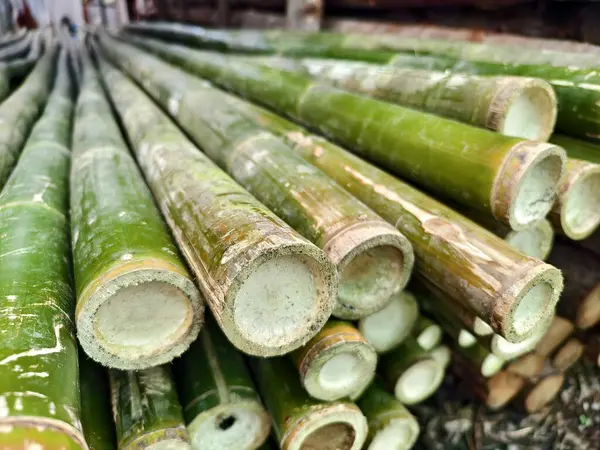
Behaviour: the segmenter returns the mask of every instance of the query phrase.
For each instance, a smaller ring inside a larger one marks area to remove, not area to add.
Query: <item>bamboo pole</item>
[[[197,278],[205,298],[228,339],[239,349],[247,353],[263,356],[271,356],[287,353],[306,343],[323,326],[333,309],[337,287],[336,269],[321,250],[303,238],[238,185],[197,149],[155,104],[132,81],[103,61],[102,68],[105,84],[129,138],[134,152],[162,211]]]
[[[195,51],[188,48],[128,36],[128,40],[226,88],[273,109],[309,126],[347,146],[359,155],[365,157],[414,182],[441,195],[485,212],[515,229],[525,228],[543,218],[551,209],[564,165],[564,150],[549,144],[508,137],[417,111],[340,90],[323,83],[314,82],[308,77],[219,54]],[[378,120],[364,121],[365,114]],[[330,120],[332,113],[337,120]]]
[[[481,344],[478,344],[466,347],[455,346],[457,358],[463,364],[467,365],[474,370],[476,374],[486,378],[491,377],[501,371],[506,361],[502,358],[492,353]]]
[[[533,384],[527,385],[520,393],[513,402],[518,408],[523,408],[526,413],[533,414],[537,412],[554,400],[559,393],[565,381],[565,375],[559,372],[554,372],[543,376]]]
[[[71,87],[64,52],[60,59],[55,83],[47,105],[29,137],[16,167],[0,194],[0,318],[0,446],[4,449],[26,450],[34,446],[51,450],[65,449],[70,450],[87,449],[80,425],[79,388],[77,366],[77,347],[72,319],[75,303],[72,293],[68,225],[68,190],[70,129],[73,107]]]
[[[371,345],[379,353],[384,353],[400,345],[410,334],[419,315],[418,309],[418,305],[413,295],[405,291],[401,291],[393,295],[390,303],[378,312],[360,319],[358,328],[360,332]]]
[[[445,373],[445,366],[442,364],[427,351],[423,349],[413,337],[409,337],[402,344],[391,351],[381,356],[378,367],[378,372],[382,377],[387,385],[392,389],[396,398],[405,404],[410,405],[419,403],[433,394],[440,386]]]
[[[116,449],[116,432],[111,410],[109,378],[107,370],[92,360],[80,348],[79,355],[79,378],[81,402],[81,421],[86,442],[90,450],[99,450]]]
[[[79,340],[86,353],[104,366],[122,369],[141,369],[168,362],[185,351],[198,335],[202,322],[204,310],[200,295],[186,269],[139,170],[120,132],[95,70],[89,61],[85,64],[84,77],[78,101],[73,138],[73,163],[71,169],[71,220],[74,269],[77,292],[76,322]]]
[[[327,401],[333,401],[345,398],[355,399],[372,381],[375,374],[377,362],[377,354],[375,350],[360,333],[357,329],[347,322],[331,320],[305,345],[291,354],[293,360],[298,369],[302,385],[311,396],[317,399]]]
[[[527,380],[517,374],[506,371],[501,371],[489,378],[478,377],[471,377],[466,380],[470,385],[477,397],[490,409],[496,411],[501,409],[508,405],[519,393],[525,387]]]
[[[549,259],[550,263],[561,269],[565,280],[565,288],[557,305],[557,313],[573,322],[577,328],[588,329],[600,322],[600,258],[585,249],[573,246],[566,242],[562,241],[556,243]]]
[[[111,400],[119,450],[159,450],[163,449],[176,450],[191,450],[189,440],[171,371],[169,365],[163,365],[137,371],[122,371],[114,369],[109,370],[111,394]]]
[[[557,111],[555,94],[548,82],[536,78],[514,77],[504,76],[486,77],[464,74],[457,74],[378,65],[352,61],[306,58],[296,63],[300,70],[317,79],[349,91],[371,96],[378,99],[414,108],[511,136],[540,141],[547,141],[555,125]],[[281,59],[262,58],[259,63],[285,70],[292,68],[292,64]]]
[[[546,367],[548,363],[547,357],[534,351],[527,354],[513,361],[505,367],[505,371],[519,375],[522,377],[530,380],[539,378]]]
[[[419,435],[420,428],[416,419],[399,400],[387,392],[379,382],[375,381],[365,392],[358,401],[358,405],[367,418],[369,430],[366,450],[407,450],[413,447]]]
[[[58,49],[56,45],[52,45],[45,54],[38,62],[33,70],[20,87],[7,98],[0,106],[0,190],[8,178],[19,156],[20,151],[31,128],[41,112],[50,92],[56,57]]]
[[[552,365],[559,371],[564,373],[572,367],[583,355],[585,346],[579,339],[572,337],[552,356]]]
[[[425,316],[419,315],[412,331],[412,334],[420,346],[425,350],[431,350],[438,346],[442,339],[442,329],[439,324]]]
[[[228,450],[234,448],[249,450],[257,449],[267,440],[271,427],[270,417],[262,405],[240,353],[235,350],[220,330],[212,317],[207,317],[205,325],[199,337],[185,354],[175,362],[175,377],[191,444],[195,450]]]
[[[346,402],[321,402],[311,399],[302,388],[291,362],[284,358],[271,358],[267,359],[251,358],[250,361],[260,393],[272,417],[274,429],[280,448],[284,450],[316,449],[329,450],[357,450],[361,449],[367,437],[368,427],[366,418],[355,404]],[[272,388],[278,385],[278,389]]]
[[[555,316],[548,330],[542,339],[538,343],[535,348],[535,353],[544,357],[549,357],[573,332],[575,327],[571,321],[559,316]]]
[[[336,265],[340,276],[338,300],[333,312],[336,317],[347,319],[357,319],[376,312],[389,302],[392,294],[405,286],[412,268],[414,257],[410,244],[404,236],[320,171],[297,155],[278,137],[262,128],[258,123],[261,119],[260,113],[244,102],[188,75],[130,46],[109,41],[102,46],[116,62],[136,79],[154,87],[149,92],[161,92],[154,97],[184,129],[198,146],[216,163],[252,194],[306,238],[322,249]],[[218,137],[223,133],[231,141],[225,146]],[[222,115],[232,118],[228,123],[223,123]]]

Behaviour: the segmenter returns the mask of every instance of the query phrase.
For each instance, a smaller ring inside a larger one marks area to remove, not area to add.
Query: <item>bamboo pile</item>
[[[517,59],[469,44],[417,44],[405,37],[393,45],[381,35],[362,40],[352,35],[210,30],[175,24],[133,24],[117,36],[100,30],[79,49],[59,44],[46,34],[28,34],[6,45],[6,66],[0,65],[0,85],[21,82],[0,106],[0,449],[139,450],[250,450],[276,447],[286,450],[405,450],[417,444],[421,425],[413,413],[437,392],[450,371],[492,411],[508,407],[533,415],[558,395],[568,372],[583,355],[599,365],[600,283],[600,189],[600,148],[580,134],[585,125],[569,128],[563,96],[552,75],[562,67],[549,56],[531,60],[537,71],[514,73],[447,70],[437,58],[471,61],[496,58],[518,67]],[[592,71],[591,59],[582,54],[571,58]],[[393,65],[404,58],[412,58],[413,64]]]

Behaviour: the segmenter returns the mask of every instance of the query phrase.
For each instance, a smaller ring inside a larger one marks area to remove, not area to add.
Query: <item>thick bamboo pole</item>
[[[357,450],[361,449],[367,437],[368,427],[366,418],[355,404],[344,402],[321,402],[311,399],[302,388],[292,364],[287,358],[271,358],[267,359],[251,358],[250,362],[262,397],[272,417],[274,429],[280,448],[284,450],[316,449],[329,450]]]
[[[138,371],[122,371],[111,368],[110,373],[111,400],[119,450],[191,450],[189,440],[171,371],[169,365],[164,365]]]
[[[232,346],[223,334],[212,317],[207,317],[206,323],[199,337],[185,354],[175,362],[175,377],[191,444],[194,450],[228,450],[236,447],[242,450],[253,450],[260,447],[268,437],[271,427],[270,417],[263,407],[240,353]]]
[[[557,305],[557,313],[573,322],[577,328],[588,329],[600,322],[600,258],[585,249],[574,246],[565,241],[557,241],[549,258],[550,263],[561,269],[565,280],[565,288]]]
[[[116,42],[103,41],[111,57],[135,78],[151,88],[150,93],[188,133],[196,144],[217,164],[231,175],[234,179],[301,234],[321,248],[337,266],[340,277],[338,300],[333,312],[336,317],[347,319],[357,319],[377,311],[388,303],[393,293],[404,287],[411,271],[414,258],[409,241],[395,229],[328,177],[290,149],[281,139],[260,126],[261,113],[248,104],[127,45]],[[225,145],[218,135],[227,134],[229,142]],[[227,123],[222,122],[222,115],[230,118]]]
[[[208,52],[199,52],[180,46],[163,44],[158,41],[128,37],[127,39],[170,60],[203,77],[305,124],[347,146],[357,153],[443,196],[485,212],[515,229],[525,228],[541,219],[549,212],[555,197],[557,184],[563,172],[564,150],[549,144],[508,137],[417,111],[347,92],[298,74],[266,67],[246,60]],[[362,120],[365,115],[377,120]]]
[[[401,291],[393,295],[391,300],[386,307],[375,313],[359,320],[359,331],[378,353],[384,353],[400,345],[410,334],[419,315],[418,305],[413,295],[405,291]]]
[[[379,382],[375,380],[356,403],[367,418],[369,428],[367,450],[407,450],[413,447],[417,440],[420,430],[417,420],[397,398],[387,392]]]
[[[38,62],[33,70],[20,87],[7,98],[0,106],[0,188],[2,188],[15,164],[27,136],[31,128],[41,112],[50,92],[51,84],[58,47],[54,43]]]
[[[439,324],[425,316],[421,315],[420,314],[412,330],[412,334],[420,345],[425,350],[432,350],[439,345],[442,339],[442,329]]]
[[[71,169],[71,220],[74,269],[78,297],[76,319],[79,340],[86,353],[103,365],[121,369],[141,369],[170,361],[187,349],[199,334],[204,310],[200,295],[187,271],[139,170],[120,132],[95,70],[89,61],[85,64],[84,77],[78,101],[73,140],[73,163]]]
[[[300,381],[310,396],[320,400],[331,401],[347,398],[354,399],[367,388],[374,378],[377,362],[377,354],[375,350],[351,323],[331,319],[306,345],[292,353],[291,356],[297,367],[300,375]]]
[[[178,243],[198,279],[201,289],[219,324],[231,342],[244,352],[262,356],[270,356],[287,353],[306,343],[323,326],[333,309],[337,287],[337,270],[323,252],[298,234],[230,178],[196,148],[167,116],[131,80],[103,61],[102,71],[107,88],[131,142],[134,152],[165,217],[174,233]]]
[[[55,83],[48,104],[28,139],[17,166],[0,194],[0,362],[0,447],[4,449],[24,450],[32,448],[79,450],[87,448],[81,429],[79,398],[79,380],[77,368],[77,347],[72,319],[75,307],[70,269],[70,256],[68,218],[68,182],[70,153],[69,148],[73,101],[65,53],[60,58]],[[51,73],[53,64],[46,59],[47,69]]]
[[[319,80],[325,81],[343,89],[439,115],[511,136],[541,141],[546,141],[552,132],[556,119],[556,98],[551,86],[545,81],[535,78],[501,76],[497,77],[487,77],[439,72],[379,65],[351,61],[324,59],[302,59],[295,63],[299,70]],[[294,63],[277,58],[261,58],[259,63],[288,71]]]

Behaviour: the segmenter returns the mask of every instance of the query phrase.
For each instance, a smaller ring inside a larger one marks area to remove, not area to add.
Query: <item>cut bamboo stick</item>
[[[564,374],[556,372],[543,376],[533,384],[530,384],[523,389],[513,403],[517,406],[524,409],[526,413],[531,414],[536,413],[555,399],[559,393],[565,380]]]
[[[559,316],[555,316],[552,321],[550,327],[542,339],[538,343],[535,348],[535,353],[544,357],[550,356],[573,332],[575,327],[571,321]]]
[[[351,323],[331,319],[306,345],[291,354],[300,374],[300,381],[310,396],[320,400],[331,401],[347,398],[355,399],[373,380],[377,363],[377,352]]]
[[[56,45],[52,45],[20,87],[0,105],[0,189],[2,188],[15,164],[27,136],[31,128],[41,112],[50,92],[56,57],[58,49]]]
[[[270,418],[261,403],[241,355],[227,340],[212,317],[208,317],[199,337],[185,354],[175,362],[175,377],[191,444],[194,450],[229,450],[236,447],[242,450],[253,450],[260,447],[266,441],[271,428]]]
[[[137,371],[122,371],[111,369],[109,373],[111,390],[111,400],[119,450],[191,450],[181,408],[169,366],[165,365]]]
[[[346,319],[358,319],[379,310],[389,302],[392,294],[405,286],[412,269],[414,257],[410,243],[398,231],[328,177],[291,150],[281,139],[260,126],[261,113],[244,102],[153,57],[145,55],[133,47],[114,44],[107,49],[113,59],[136,79],[154,87],[148,92],[161,92],[155,98],[183,128],[197,145],[216,163],[252,194],[302,235],[321,248],[336,265],[340,276],[338,300],[333,312],[336,317]],[[227,125],[222,122],[221,116],[231,117]],[[229,142],[225,145],[220,138],[225,133]]]
[[[311,399],[302,388],[291,362],[284,358],[271,358],[267,359],[251,358],[250,362],[262,397],[272,417],[274,429],[281,450],[317,449],[322,450],[357,450],[361,449],[367,437],[368,427],[366,419],[355,404],[344,402],[321,402]],[[279,389],[272,389],[275,385]]]
[[[493,410],[500,410],[509,404],[519,393],[525,386],[527,382],[526,379],[517,374],[505,371],[501,371],[489,378],[470,378],[467,380],[478,398],[489,408]]]
[[[430,351],[429,350],[429,355],[441,365],[446,369],[450,365],[452,358],[452,352],[448,346],[444,345],[441,345]]]
[[[515,229],[525,228],[543,218],[551,208],[563,170],[565,155],[561,148],[549,144],[508,137],[445,119],[347,92],[298,74],[267,67],[241,59],[138,38],[128,38],[133,42],[203,77],[305,124],[347,146],[357,153],[434,192],[485,212]],[[363,121],[365,114],[378,120]],[[329,120],[332,114],[337,117],[335,121]],[[461,136],[455,139],[447,139],[448,136]]]
[[[122,369],[142,369],[170,361],[188,348],[198,335],[204,312],[201,296],[188,273],[140,172],[120,132],[95,70],[89,61],[85,64],[84,77],[78,101],[73,138],[73,163],[71,169],[71,220],[74,269],[77,292],[76,321],[79,341],[88,355],[105,366]]]
[[[538,378],[544,370],[548,362],[546,356],[541,355],[536,352],[531,352],[513,361],[505,367],[505,371],[519,375],[524,378],[530,380]]]
[[[445,373],[445,366],[439,362],[439,359],[432,357],[430,353],[424,350],[413,337],[409,337],[398,347],[380,357],[378,372],[392,389],[396,398],[405,404],[410,405],[421,402],[433,394],[440,386]]]
[[[584,344],[579,339],[572,337],[552,356],[552,364],[559,372],[565,372],[571,368],[582,356],[584,352]]]
[[[325,59],[301,59],[296,63],[300,70],[317,79],[328,82],[342,89],[367,95],[383,100],[411,107],[512,136],[541,141],[547,141],[552,132],[556,119],[556,98],[551,86],[545,81],[535,78],[501,76],[488,77],[376,65],[361,62]],[[292,64],[281,59],[261,58],[260,63],[276,68],[291,70]]]
[[[111,408],[109,379],[107,370],[92,360],[80,348],[79,355],[79,380],[81,399],[81,421],[86,442],[90,450],[104,450],[117,448],[116,442],[115,425],[113,420]]]
[[[492,377],[501,371],[506,361],[502,358],[492,353],[481,344],[478,344],[467,347],[456,346],[455,349],[459,360],[464,364],[468,365],[479,376],[486,378]]]
[[[412,334],[420,346],[425,350],[432,350],[440,344],[442,337],[442,329],[440,325],[427,317],[420,315],[417,319],[412,331]]]
[[[360,319],[359,324],[359,331],[378,353],[384,353],[391,350],[401,344],[410,334],[419,316],[418,305],[413,295],[405,291],[394,294],[389,304],[381,310],[367,317]]]
[[[298,234],[236,183],[197,149],[165,114],[130,80],[102,60],[101,67],[107,89],[129,137],[136,157],[181,249],[195,274],[204,295],[222,329],[233,344],[246,353],[263,356],[271,356],[287,353],[303,345],[323,326],[333,309],[337,287],[337,270],[323,252]]]
[[[262,110],[264,120],[261,125],[284,136],[300,155],[322,170],[390,222],[397,226],[411,240],[417,257],[417,270],[425,274],[435,284],[443,287],[456,301],[476,315],[486,320],[501,334],[510,341],[522,340],[534,332],[535,328],[553,309],[561,289],[560,275],[556,269],[520,254],[462,217],[405,184],[335,146],[274,115]],[[475,280],[469,282],[469,290],[465,289],[464,279]],[[499,299],[497,292],[503,293]]]
[[[75,331],[72,320],[75,304],[71,283],[68,223],[68,182],[70,153],[69,149],[73,104],[70,80],[66,65],[66,55],[62,52],[52,93],[40,119],[33,128],[17,165],[0,194],[0,391],[0,448],[22,450],[32,447],[54,449],[87,449],[81,427]],[[54,63],[46,59],[45,73],[38,71],[36,77],[49,77]],[[36,110],[45,99],[33,99],[28,108]],[[25,115],[22,119],[26,121],[35,118],[22,111]]]
[[[356,403],[367,418],[369,428],[368,439],[366,450],[407,450],[413,447],[419,435],[420,428],[416,419],[399,400],[387,392],[379,382],[375,380]]]
[[[600,322],[600,258],[585,249],[575,247],[567,242],[563,241],[556,243],[549,258],[549,262],[561,270],[565,280],[565,288],[557,305],[558,314],[572,321],[578,329],[588,329]]]

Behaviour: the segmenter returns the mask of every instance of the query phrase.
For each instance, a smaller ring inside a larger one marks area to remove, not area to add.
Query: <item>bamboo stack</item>
[[[100,30],[79,52],[62,50],[33,34],[0,47],[0,56],[26,46],[30,54],[0,66],[0,77],[15,79],[32,71],[0,106],[3,185],[0,197],[0,436],[8,436],[9,449],[128,450],[247,450],[277,448],[288,450],[407,450],[416,444],[421,426],[411,412],[434,395],[450,370],[491,410],[509,407],[531,414],[543,409],[560,391],[567,373],[583,355],[598,363],[600,309],[598,255],[594,253],[600,150],[581,136],[590,124],[570,129],[565,116],[564,94],[550,75],[467,70],[461,75],[457,61],[492,64],[484,47],[384,39],[335,34],[207,30],[181,25],[143,24],[115,37]],[[531,61],[546,69],[557,62],[547,55]],[[582,66],[591,71],[592,61],[584,55],[571,59]],[[76,84],[66,68],[69,55],[78,75]],[[202,47],[197,51],[165,39]],[[557,116],[561,134],[552,134]]]

